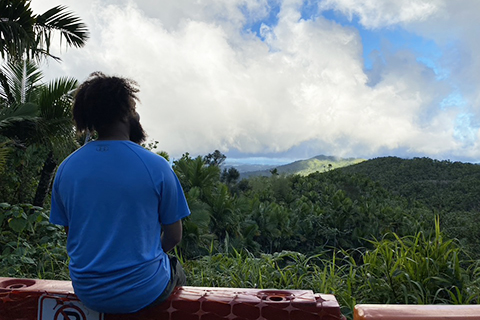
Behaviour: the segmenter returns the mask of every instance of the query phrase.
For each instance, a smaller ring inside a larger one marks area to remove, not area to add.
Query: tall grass
[[[414,236],[400,237],[394,233],[388,234],[379,240],[372,240],[373,249],[368,251],[355,250],[351,251],[336,250],[309,257],[297,252],[283,252],[272,254],[266,254],[256,257],[246,251],[234,251],[230,254],[212,254],[197,260],[186,261],[185,268],[187,272],[189,285],[199,286],[292,289],[308,289],[318,293],[330,293],[335,295],[345,315],[350,318],[355,304],[360,303],[403,304],[475,304],[479,302],[480,284],[480,267],[478,262],[465,260],[466,256],[456,241],[443,239],[437,218],[435,232],[429,236],[420,231]]]
[[[455,240],[444,240],[440,231],[438,218],[435,223],[435,234],[428,236],[419,231],[416,235],[400,238],[395,234],[387,234],[383,239],[372,241],[375,249],[364,253],[361,273],[365,280],[360,287],[364,297],[370,303],[403,303],[424,304],[447,303],[478,303],[478,291],[472,289],[478,285],[475,281],[475,270],[470,267],[471,262],[461,258],[466,256]]]

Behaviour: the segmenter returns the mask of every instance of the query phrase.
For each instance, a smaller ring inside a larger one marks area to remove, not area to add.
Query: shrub
[[[27,204],[21,204],[11,205],[7,203],[0,203],[0,275],[3,276],[23,278],[56,279],[69,279],[68,266],[68,257],[66,251],[66,238],[63,228],[49,223],[47,210]]]

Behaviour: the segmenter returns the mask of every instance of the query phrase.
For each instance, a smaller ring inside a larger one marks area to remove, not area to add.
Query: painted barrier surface
[[[162,319],[183,320],[204,320],[227,319],[234,320],[293,319],[308,320],[313,319],[320,320],[334,320],[343,319],[338,303],[333,295],[316,294],[309,290],[272,290],[229,288],[183,287],[176,288],[168,300],[156,307],[133,314],[114,315],[110,314],[102,314],[86,308],[77,298],[69,281],[44,280],[5,278],[0,278],[0,320],[121,320],[158,320]]]
[[[480,305],[399,305],[361,304],[355,306],[354,313],[354,320],[434,320],[480,320]]]

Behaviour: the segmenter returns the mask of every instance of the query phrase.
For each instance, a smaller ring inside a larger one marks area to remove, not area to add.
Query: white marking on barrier
[[[64,296],[41,296],[39,299],[38,314],[37,319],[40,320],[104,320],[103,314],[92,310],[87,307],[77,299],[68,299]]]

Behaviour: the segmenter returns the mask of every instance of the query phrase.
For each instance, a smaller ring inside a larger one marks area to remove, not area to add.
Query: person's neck
[[[102,128],[101,130],[97,130],[98,134],[98,139],[96,140],[130,140],[130,133],[128,125],[124,122],[118,122],[106,127]]]

